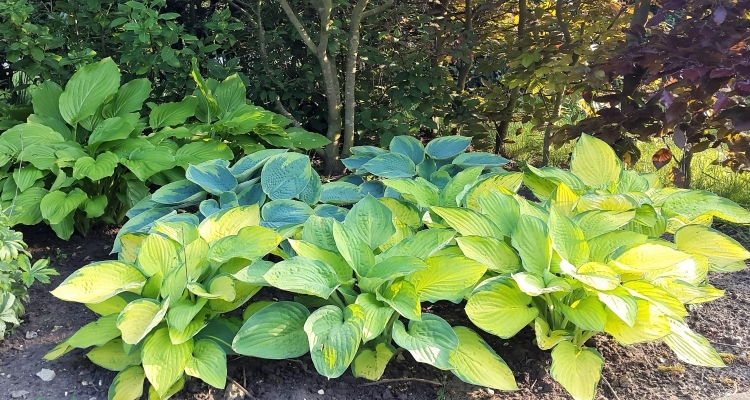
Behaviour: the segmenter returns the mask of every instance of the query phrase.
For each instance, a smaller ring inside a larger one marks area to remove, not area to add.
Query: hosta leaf
[[[553,348],[562,341],[568,341],[573,339],[573,334],[564,330],[557,330],[550,332],[549,324],[542,318],[536,318],[534,322],[535,334],[537,345],[541,350],[548,350]]]
[[[435,229],[430,229],[426,230],[422,230],[412,237],[403,241],[392,247],[383,255],[384,257],[409,256],[415,257],[421,259],[425,259],[446,246],[452,241],[456,233],[449,230]]]
[[[678,215],[690,220],[694,220],[702,216],[707,215],[720,218],[730,222],[742,224],[750,224],[750,212],[730,200],[706,191],[696,190],[682,191],[671,194],[664,202],[661,210],[668,215]]]
[[[143,394],[144,379],[146,378],[143,367],[139,365],[133,365],[123,370],[116,375],[108,391],[108,400],[137,400],[141,398]]]
[[[457,156],[451,163],[465,167],[477,166],[492,167],[502,166],[509,163],[509,160],[503,157],[493,154],[482,152],[473,152],[469,153],[464,153]]]
[[[91,146],[106,142],[127,139],[134,128],[125,118],[117,117],[113,117],[105,120],[98,124],[89,137],[87,143]]]
[[[47,80],[35,87],[30,87],[29,90],[32,97],[32,102],[34,113],[39,116],[55,118],[55,119],[62,120],[59,108],[59,98],[63,91],[62,87],[53,81]]]
[[[193,341],[189,341],[181,344],[175,345],[171,343],[168,332],[168,328],[164,327],[155,331],[146,339],[142,349],[142,362],[145,373],[149,381],[159,395],[164,395],[183,375],[183,371],[192,357],[193,349]]]
[[[223,80],[216,88],[213,92],[216,102],[222,112],[226,114],[242,106],[247,104],[246,95],[246,89],[244,84],[238,74],[235,73]]]
[[[163,186],[155,191],[152,195],[151,199],[158,203],[168,205],[177,205],[185,203],[191,203],[203,200],[206,196],[206,192],[198,185],[188,180],[180,180]]]
[[[289,239],[288,241],[293,250],[299,255],[307,258],[321,261],[331,266],[336,273],[341,284],[352,280],[353,271],[344,259],[338,254],[321,248],[313,244],[308,242]]]
[[[362,167],[374,175],[384,178],[410,178],[416,174],[416,168],[415,164],[408,156],[397,153],[385,153],[387,154],[380,155],[366,162]]]
[[[85,192],[78,188],[76,188],[67,193],[60,191],[55,191],[47,193],[41,200],[40,206],[41,212],[43,217],[48,220],[50,224],[56,224],[61,222],[71,213],[77,208],[88,198]]]
[[[458,304],[471,290],[487,270],[487,267],[467,257],[456,255],[429,257],[425,262],[429,268],[411,273],[406,279],[413,284],[421,301],[435,302],[441,300],[447,300]]]
[[[448,182],[448,183],[440,194],[440,201],[441,205],[449,207],[455,207],[459,205],[457,198],[466,188],[469,185],[473,184],[480,175],[483,169],[482,167],[472,167],[460,172]]]
[[[160,272],[164,276],[180,265],[178,251],[179,247],[178,243],[164,236],[156,234],[151,234],[144,240],[137,257],[137,262],[142,271],[151,276]]]
[[[507,275],[502,275],[498,277],[486,280],[475,289],[466,306],[466,312],[471,321],[480,328],[488,332],[504,338],[510,338],[536,318],[539,310],[531,306],[531,297],[520,291],[517,284]]]
[[[604,330],[607,319],[607,313],[604,305],[596,296],[589,296],[584,299],[575,301],[569,307],[561,302],[560,307],[566,318],[567,318],[580,329],[588,331],[600,332]]]
[[[626,246],[620,248],[614,253],[611,256],[618,268],[627,271],[645,272],[650,271],[656,271],[671,267],[690,258],[690,254],[673,249],[665,245],[654,243],[644,243]]]
[[[382,376],[388,363],[396,353],[396,349],[388,343],[380,342],[373,347],[361,347],[352,364],[352,374],[357,377],[375,381],[379,380]]]
[[[638,306],[635,298],[624,288],[618,288],[611,291],[601,291],[597,293],[598,298],[608,307],[608,312],[611,312],[615,315],[622,321],[629,326],[634,326],[638,312]]]
[[[392,221],[392,213],[390,209],[373,197],[368,195],[352,207],[345,219],[344,224],[358,234],[361,239],[372,249],[375,249],[397,232]]]
[[[100,346],[105,344],[109,341],[121,335],[116,325],[117,315],[109,315],[100,318],[95,321],[85,325],[65,341],[69,346],[76,348],[87,348],[93,346]]]
[[[662,340],[674,351],[678,358],[684,362],[695,365],[710,367],[726,367],[720,355],[713,348],[708,340],[699,334],[691,330],[683,320],[668,318],[671,333]]]
[[[269,228],[277,229],[283,226],[293,224],[302,224],[314,213],[313,209],[307,204],[300,201],[292,200],[275,200],[264,204],[261,211],[262,224]]]
[[[321,188],[320,201],[324,203],[340,205],[353,204],[364,198],[359,191],[359,186],[346,182],[337,181],[323,184]]]
[[[318,203],[321,197],[322,189],[321,177],[319,175],[315,170],[312,170],[312,173],[308,182],[306,186],[297,196],[300,200],[312,206]]]
[[[321,307],[310,315],[304,325],[304,330],[307,334],[312,360],[318,373],[329,378],[336,378],[343,374],[355,358],[361,340],[365,314],[363,308],[353,303],[342,310],[334,306]]]
[[[264,166],[265,162],[273,156],[287,152],[287,149],[267,149],[265,150],[261,150],[246,156],[238,160],[230,169],[235,176],[240,181],[245,181],[250,178],[251,175]]]
[[[446,221],[448,225],[454,229],[463,236],[485,236],[499,238],[503,237],[502,231],[491,221],[486,217],[473,210],[463,208],[431,207],[431,211],[436,213]]]
[[[405,135],[396,136],[390,141],[389,150],[393,153],[401,154],[407,156],[415,165],[421,163],[425,157],[425,152],[424,147],[419,140],[411,136]]]
[[[268,283],[280,289],[297,293],[311,295],[321,297],[327,299],[335,290],[339,285],[338,276],[331,266],[321,261],[310,259],[303,257],[293,257],[276,264],[265,273],[263,277]]]
[[[666,316],[656,306],[651,304],[647,300],[636,299],[637,307],[637,312],[635,322],[632,327],[628,325],[619,318],[615,316],[611,310],[608,310],[608,316],[605,331],[610,334],[622,344],[626,345],[657,340],[662,338],[670,334],[670,325]]]
[[[395,343],[409,351],[416,361],[429,364],[443,370],[450,370],[454,368],[457,347],[459,346],[459,338],[449,324],[437,315],[431,314],[424,314],[421,320],[413,320],[409,322],[408,331],[401,321],[396,321],[393,326],[393,339]]]
[[[19,192],[22,192],[30,188],[40,179],[46,174],[33,166],[28,165],[20,169],[16,169],[13,173],[13,179],[17,186]]]
[[[177,164],[176,160],[169,148],[161,146],[157,146],[152,148],[139,148],[131,152],[127,157],[119,161],[137,176],[138,180],[145,181],[156,173],[168,170],[175,167]]]
[[[381,288],[376,294],[377,300],[386,303],[396,310],[400,314],[406,318],[412,320],[421,320],[421,309],[420,300],[415,288],[411,283],[405,280],[399,279]]]
[[[552,281],[548,286],[542,277],[531,273],[523,272],[512,274],[512,279],[516,282],[522,292],[533,297],[542,295],[542,294],[568,290],[570,288],[562,285],[556,285]]]
[[[122,371],[128,367],[135,365],[140,366],[141,360],[141,355],[139,350],[128,356],[123,349],[123,342],[120,338],[115,338],[103,345],[93,349],[86,354],[87,358],[97,365],[112,371]]]
[[[210,244],[214,241],[227,236],[236,235],[243,228],[250,226],[258,226],[260,222],[259,208],[257,204],[232,208],[215,213],[201,222],[198,228],[201,236],[204,240]]]
[[[491,270],[500,273],[509,273],[516,272],[520,266],[520,261],[518,256],[508,244],[499,239],[491,237],[470,236],[456,237],[456,242],[462,251],[467,257],[484,265]],[[537,248],[537,253],[544,249]]]
[[[119,161],[117,156],[110,152],[106,152],[97,156],[96,160],[90,157],[84,157],[77,160],[73,169],[73,177],[76,179],[82,179],[86,177],[93,181],[97,181],[106,177],[112,176]]]
[[[220,299],[230,302],[234,300],[237,295],[233,278],[229,275],[225,274],[220,274],[211,279],[211,280],[206,286],[193,282],[187,283],[187,289],[197,296],[209,299]]]
[[[186,178],[192,182],[200,186],[206,191],[217,196],[225,192],[234,190],[237,185],[237,181],[228,168],[222,165],[218,165],[210,161],[197,165],[189,165],[186,170]]]
[[[299,303],[282,301],[265,306],[248,318],[235,337],[231,347],[238,353],[249,356],[268,359],[284,359],[298,357],[309,351],[306,334],[304,328],[305,322],[310,315],[309,311]]]
[[[419,177],[413,180],[409,179],[389,179],[382,181],[388,188],[392,189],[401,194],[404,199],[423,207],[437,206],[439,203],[439,188],[425,179]]]
[[[183,124],[186,119],[194,115],[198,101],[197,97],[189,96],[184,98],[181,102],[168,103],[160,104],[152,110],[149,116],[149,126],[154,130],[165,127]]]
[[[108,199],[106,195],[102,194],[92,199],[86,199],[80,207],[86,213],[86,217],[92,219],[97,218],[103,215],[108,204]]]
[[[236,235],[227,236],[212,243],[208,254],[208,258],[213,261],[220,264],[236,257],[254,260],[263,257],[272,251],[281,242],[282,238],[274,231],[270,229],[257,226],[249,226],[241,229]]]
[[[601,377],[601,372],[604,362],[599,352],[594,349],[586,348],[579,348],[569,342],[565,341],[558,344],[552,351],[552,365],[550,369],[550,375],[566,389],[575,400],[593,400],[595,396],[597,386]]]
[[[588,262],[579,267],[576,273],[572,273],[571,275],[583,283],[598,290],[603,291],[613,290],[620,285],[620,276],[606,264],[594,262]]]
[[[467,327],[460,326],[453,329],[458,339],[458,343],[452,364],[456,368],[451,371],[466,383],[507,391],[518,390],[513,373],[507,365],[479,335]]]
[[[120,74],[117,66],[111,58],[106,58],[98,62],[87,65],[81,68],[71,77],[59,99],[59,109],[62,116],[70,125],[74,125],[95,113],[105,100],[116,93],[120,83]]]
[[[41,209],[41,200],[50,192],[43,188],[33,187],[35,188],[30,188],[18,195],[15,200],[15,203],[9,211],[11,211],[9,221],[11,225],[19,224],[34,225],[42,221],[43,217]]]
[[[698,254],[707,257],[709,262],[709,267],[715,270],[720,270],[730,264],[750,258],[750,252],[745,249],[739,242],[720,232],[705,226],[695,225],[688,225],[681,228],[675,232],[674,239],[676,245],[681,250],[691,254]]]
[[[688,313],[683,304],[669,292],[659,287],[643,281],[631,281],[622,285],[635,297],[647,300],[657,307],[661,311],[670,317],[676,319],[686,317]]]
[[[293,144],[293,147],[298,149],[309,150],[320,148],[327,145],[332,142],[327,138],[320,134],[306,131],[300,128],[288,128],[286,132]]]
[[[143,106],[143,102],[149,97],[151,90],[151,82],[147,79],[141,78],[129,81],[120,87],[112,102],[105,105],[102,111],[102,116],[105,118],[120,116],[120,117],[132,112],[139,112]]]
[[[285,153],[273,156],[267,160],[261,174],[261,181],[264,191],[272,200],[283,199],[290,199],[296,196],[305,189],[312,174],[312,169],[309,159],[304,155],[296,153]]]
[[[200,379],[213,387],[220,389],[224,389],[227,379],[227,364],[226,355],[223,349],[217,344],[210,340],[200,340],[194,343],[193,356],[187,364],[185,370],[186,374]]]
[[[83,303],[99,303],[124,291],[137,291],[146,283],[146,277],[132,264],[115,261],[102,261],[90,264],[76,271],[63,281],[51,294],[62,300]]]
[[[187,168],[189,164],[200,164],[208,161],[217,159],[226,160],[230,160],[234,158],[232,150],[224,143],[214,140],[205,140],[188,143],[182,146],[175,152],[175,157],[179,166]]]
[[[133,345],[137,344],[153,329],[159,324],[166,315],[169,304],[168,299],[162,305],[158,301],[143,298],[130,302],[120,314],[117,321],[117,327],[122,333],[122,338],[124,342]]]
[[[365,315],[362,338],[363,343],[373,340],[383,332],[394,311],[389,305],[378,300],[374,294],[370,293],[361,293],[356,300],[356,304],[360,305],[364,311]]]
[[[434,139],[428,143],[425,149],[426,154],[435,159],[439,159],[439,160],[451,158],[466,150],[471,143],[471,137],[455,136],[448,136]]]
[[[374,255],[371,250],[367,245],[354,230],[338,222],[334,222],[332,229],[333,236],[337,250],[353,269],[361,276],[367,276],[370,270],[375,263]],[[303,232],[303,240],[304,238],[304,230]]]
[[[588,186],[594,188],[606,187],[619,181],[620,173],[622,169],[621,163],[617,157],[611,146],[600,140],[588,135],[582,134],[572,152],[571,168],[571,172],[579,178]]]
[[[337,247],[333,235],[333,227],[337,221],[332,218],[326,218],[320,217],[313,215],[305,223],[302,232],[302,240],[313,244],[325,250],[333,252],[337,252]]]

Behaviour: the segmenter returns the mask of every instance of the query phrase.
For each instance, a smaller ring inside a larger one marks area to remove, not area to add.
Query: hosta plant
[[[30,260],[31,256],[23,239],[23,234],[9,228],[8,219],[5,215],[0,215],[0,341],[4,338],[6,332],[22,323],[19,317],[25,313],[23,302],[29,302],[28,289],[35,282],[50,284],[49,276],[59,275],[56,271],[50,267],[47,259],[38,260],[32,265]]]
[[[95,347],[86,354],[93,363],[118,372],[109,390],[109,398],[138,400],[142,394],[145,380],[149,382],[149,398],[166,399],[183,387],[185,375],[196,377],[217,388],[223,388],[226,380],[226,354],[233,352],[229,346],[242,321],[223,315],[246,303],[262,286],[236,280],[233,275],[249,265],[266,264],[259,260],[276,247],[282,238],[272,230],[259,226],[260,217],[257,205],[227,209],[198,222],[194,216],[187,215],[156,223],[148,233],[128,234],[122,237],[123,245],[117,261],[103,261],[90,264],[73,273],[51,293],[59,299],[83,303],[101,317],[97,320],[83,327],[48,353],[44,358],[52,360],[75,348]]]
[[[244,312],[245,323],[235,337],[232,347],[238,353],[267,359],[281,359],[300,356],[310,352],[316,371],[329,378],[340,377],[350,366],[354,375],[374,380],[379,379],[391,358],[405,349],[417,360],[454,373],[466,382],[504,390],[517,390],[513,375],[504,362],[479,335],[466,326],[451,327],[442,317],[422,311],[422,303],[443,300],[460,302],[485,273],[487,267],[462,255],[452,241],[455,234],[451,230],[429,229],[416,232],[398,230],[394,221],[421,226],[419,213],[407,205],[391,199],[378,200],[368,195],[353,207],[342,223],[330,217],[310,216],[298,237],[289,241],[291,249],[282,262],[252,264],[234,275],[235,279],[253,285],[267,285],[301,295],[293,301],[251,303]]]
[[[683,318],[689,315],[684,305],[712,301],[724,293],[711,286],[707,278],[708,271],[723,272],[741,270],[750,254],[738,242],[709,227],[713,216],[737,223],[750,223],[750,213],[730,201],[706,192],[660,188],[656,179],[625,170],[611,149],[598,139],[583,135],[575,147],[570,171],[551,168],[531,171],[524,181],[543,201],[538,208],[511,191],[499,188],[482,192],[474,202],[467,202],[459,207],[431,207],[431,215],[439,216],[432,223],[453,228],[459,235],[455,240],[465,256],[488,267],[489,277],[474,288],[466,304],[466,314],[479,328],[503,338],[509,338],[528,325],[535,331],[537,346],[552,351],[551,375],[576,399],[594,399],[604,360],[595,349],[587,346],[587,340],[598,333],[607,333],[624,345],[662,340],[686,363],[716,367],[724,366],[722,360],[705,338],[690,329]],[[675,234],[673,243],[660,237],[666,231]]]

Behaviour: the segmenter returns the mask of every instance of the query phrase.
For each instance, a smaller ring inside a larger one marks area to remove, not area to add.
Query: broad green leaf
[[[361,347],[358,353],[352,363],[352,374],[356,377],[375,381],[379,380],[382,376],[388,363],[397,352],[393,346],[386,342],[379,342],[373,347]]]
[[[187,288],[189,291],[197,296],[209,299],[220,299],[230,302],[234,300],[237,294],[235,284],[233,279],[230,275],[224,274],[220,274],[211,279],[211,281],[205,286],[195,282],[191,282],[187,284]]]
[[[13,171],[13,179],[17,186],[18,191],[22,192],[30,188],[40,179],[44,177],[45,173],[36,168],[28,165],[24,167]]]
[[[357,232],[350,228],[338,222],[334,222],[332,231],[336,246],[339,252],[342,256],[357,273],[361,276],[367,276],[370,270],[375,264],[375,259],[373,254],[367,243],[362,240]]]
[[[138,296],[130,292],[126,292],[119,295],[114,296],[100,303],[92,303],[86,304],[86,307],[101,316],[105,316],[113,314],[119,314],[131,300],[138,299]]]
[[[101,346],[96,347],[86,354],[87,358],[97,365],[112,371],[122,371],[128,367],[135,365],[140,366],[141,360],[141,355],[139,350],[128,356],[123,349],[123,342],[120,338],[115,338]]]
[[[144,379],[146,378],[144,368],[139,365],[133,365],[123,370],[116,375],[108,391],[108,400],[137,400],[141,398],[143,394]]]
[[[307,335],[304,329],[305,322],[310,315],[309,311],[299,303],[283,301],[268,305],[248,318],[233,340],[232,347],[237,353],[249,356],[268,359],[284,359],[298,357],[305,354],[309,349],[307,341]]]
[[[187,168],[189,164],[200,164],[208,161],[217,159],[228,160],[232,160],[234,156],[232,151],[228,145],[217,140],[211,140],[209,139],[188,143],[180,147],[175,153],[175,157],[179,166]]]
[[[425,159],[425,152],[424,147],[419,140],[413,137],[405,135],[395,136],[390,142],[389,149],[392,153],[396,153],[404,155],[410,158],[415,165],[419,164]]]
[[[510,194],[502,193],[498,191],[491,191],[481,194],[478,200],[480,211],[492,221],[502,232],[504,236],[510,237],[518,224],[520,216],[520,206],[517,200]]]
[[[483,169],[482,167],[473,167],[462,171],[457,174],[448,183],[440,194],[440,205],[451,207],[455,207],[459,205],[457,199],[458,195],[464,191],[466,187],[473,184],[480,175]]]
[[[77,160],[73,169],[73,177],[76,179],[82,179],[86,177],[93,181],[97,181],[106,177],[112,176],[118,163],[118,157],[114,154],[110,152],[106,152],[97,156],[96,160],[90,157],[84,157]]]
[[[675,215],[681,216],[690,220],[695,220],[700,217],[706,215],[719,218],[731,222],[741,224],[750,224],[750,212],[730,200],[721,197],[707,191],[695,190],[682,191],[671,194],[664,202],[661,210],[670,216]]]
[[[513,373],[507,365],[479,335],[467,327],[460,326],[453,329],[458,339],[458,345],[452,363],[454,367],[453,373],[466,383],[507,391],[518,390]]]
[[[182,377],[186,366],[192,357],[193,349],[193,340],[177,345],[172,344],[168,332],[166,326],[155,331],[146,339],[142,349],[142,362],[144,371],[147,378],[158,394],[163,395]]]
[[[363,343],[373,340],[383,332],[394,311],[389,305],[383,302],[379,301],[375,295],[371,293],[362,293],[356,297],[356,304],[362,307],[365,315],[362,337]]]
[[[12,207],[8,206],[10,215],[9,222],[10,225],[21,224],[30,225],[34,225],[42,221],[43,217],[41,209],[41,200],[50,192],[43,188],[33,187],[21,193],[16,197],[15,202]]]
[[[198,227],[201,237],[210,244],[214,241],[225,237],[238,234],[241,229],[250,226],[258,226],[260,223],[259,206],[256,204],[252,205],[232,208],[215,213],[203,220]]]
[[[246,94],[246,89],[244,84],[238,74],[235,73],[223,80],[216,88],[213,92],[216,102],[220,109],[225,114],[227,114],[243,105],[247,105]]]
[[[354,204],[363,198],[358,189],[358,186],[347,182],[336,181],[323,184],[321,187],[320,201],[323,203],[341,205]]]
[[[584,236],[587,240],[600,235],[616,230],[630,222],[637,214],[633,211],[603,211],[594,210],[587,211],[577,215],[573,218],[574,223],[580,227],[583,232]]]
[[[587,262],[578,268],[576,272],[569,274],[581,282],[600,291],[606,291],[616,289],[620,284],[620,276],[613,270],[608,265],[596,262]]]
[[[223,349],[217,344],[210,340],[199,340],[194,344],[192,357],[185,367],[186,374],[200,379],[213,387],[220,389],[224,389],[227,379],[227,364],[226,355]]]
[[[554,208],[550,208],[550,218],[548,223],[549,235],[552,242],[552,247],[563,259],[576,266],[581,265],[587,261],[589,257],[589,247],[586,241],[582,230],[563,214]]]
[[[568,319],[579,328],[585,331],[589,331],[600,332],[604,330],[607,319],[607,313],[604,305],[596,296],[590,296],[581,300],[577,300],[569,306],[561,302],[559,305],[564,315]]]
[[[521,185],[523,178],[523,174],[519,173],[504,173],[490,176],[484,179],[480,178],[480,181],[472,186],[468,192],[465,191],[457,197],[462,198],[462,203],[471,209],[480,210],[479,200],[484,194],[491,192],[499,192],[507,194],[511,194],[517,192]]]
[[[270,229],[258,226],[250,226],[242,228],[236,235],[227,236],[213,242],[208,253],[208,258],[212,261],[220,264],[237,257],[253,260],[263,257],[275,249],[282,239],[276,232]]]
[[[550,370],[550,374],[553,379],[561,384],[575,400],[594,400],[596,393],[596,389],[601,378],[601,372],[604,364],[604,360],[597,350],[589,348],[579,348],[569,342],[565,341],[558,344],[552,351],[552,364]]]
[[[333,268],[324,262],[303,257],[293,257],[276,264],[267,271],[263,276],[264,280],[273,286],[283,290],[291,292],[316,296],[326,299],[334,292],[339,285],[338,277]]]
[[[309,150],[320,148],[327,145],[332,142],[327,138],[320,134],[306,131],[300,128],[289,128],[285,130],[293,144],[293,147],[298,149]]]
[[[459,345],[459,339],[453,329],[445,320],[434,314],[424,314],[421,320],[410,320],[407,331],[402,321],[396,321],[393,326],[393,339],[395,343],[409,351],[416,361],[429,364],[442,370],[451,370],[455,368],[456,351]]]
[[[44,117],[50,117],[58,120],[62,120],[59,107],[59,96],[63,93],[63,89],[57,83],[47,80],[38,85],[30,87],[29,90],[32,97],[32,102],[34,114]]]
[[[572,152],[571,168],[571,172],[581,179],[588,186],[594,188],[605,188],[614,183],[615,184],[619,181],[619,177],[622,169],[621,163],[617,157],[611,146],[600,140],[588,135],[582,134]]]
[[[516,283],[507,275],[503,275],[486,280],[476,288],[467,303],[465,311],[472,322],[480,328],[485,331],[506,339],[513,336],[536,318],[539,312],[535,307],[531,306],[531,297],[521,292]]]
[[[414,203],[421,207],[427,207],[439,205],[439,188],[430,182],[420,177],[413,179],[386,179],[382,183],[401,194],[404,199]]]
[[[108,118],[97,125],[89,137],[87,142],[92,148],[96,145],[106,142],[127,139],[134,128],[125,118],[117,117]]]
[[[228,168],[222,165],[218,165],[210,161],[197,165],[189,165],[186,170],[185,177],[192,182],[202,187],[205,191],[218,196],[225,192],[234,190],[237,185],[237,180]]]
[[[435,229],[427,229],[416,233],[413,237],[404,240],[387,250],[382,257],[409,256],[421,259],[425,259],[446,246],[453,240],[455,233],[449,230]]]
[[[393,216],[391,210],[372,196],[368,195],[354,205],[346,217],[344,223],[347,227],[355,231],[359,236],[371,249],[375,249],[396,233],[396,229],[392,221]]]
[[[88,198],[85,192],[78,188],[75,188],[68,193],[57,191],[50,192],[41,199],[40,208],[43,217],[48,220],[50,224],[57,224],[61,222]]]
[[[120,333],[116,325],[117,315],[110,315],[101,317],[97,320],[87,324],[82,327],[64,342],[68,345],[75,348],[87,348],[93,346],[100,346],[115,338],[119,337]]]
[[[169,327],[177,331],[182,331],[186,329],[190,323],[198,314],[207,302],[207,299],[203,298],[198,298],[195,303],[188,299],[183,299],[173,302],[168,311],[166,317]]]
[[[564,341],[569,341],[573,339],[573,334],[564,330],[557,330],[550,332],[550,328],[546,321],[542,318],[535,318],[534,324],[535,334],[537,345],[541,350],[549,350],[553,348],[558,344]]]
[[[117,320],[117,327],[122,333],[122,338],[124,342],[133,345],[137,344],[157,326],[162,321],[166,314],[169,306],[169,300],[165,300],[163,304],[151,299],[144,298],[130,302],[120,314]]]
[[[22,186],[19,178],[23,177],[24,172],[30,169],[33,171],[46,170],[50,170],[54,168],[53,165],[57,164],[58,159],[55,153],[57,151],[56,146],[52,146],[39,144],[28,147],[25,146],[16,159],[29,162],[34,168],[29,168],[28,165],[20,169],[13,171],[15,183],[19,186],[19,191],[25,190],[32,185]],[[5,155],[0,155],[0,165],[5,165],[11,160],[5,160]],[[35,180],[41,177],[43,175],[39,175]],[[19,173],[21,176],[16,177]]]
[[[285,153],[272,156],[267,160],[261,174],[261,183],[264,191],[272,200],[285,199],[290,199],[300,194],[306,187],[313,172],[308,157],[304,155],[296,153]]]
[[[485,236],[497,238],[503,238],[503,233],[493,222],[483,215],[471,209],[459,208],[437,207],[431,207],[431,210],[441,217],[454,229],[463,236]]]
[[[425,270],[429,266],[419,258],[406,256],[392,256],[394,257],[389,257],[375,264],[367,273],[364,277],[369,278],[375,278],[384,281],[390,280],[399,277],[405,276],[416,272]]]
[[[111,58],[106,58],[98,62],[87,65],[81,68],[71,77],[59,99],[59,109],[62,116],[70,125],[74,125],[94,114],[107,98],[116,93],[120,83],[120,74],[117,66]]]
[[[637,312],[635,322],[632,327],[625,323],[610,310],[608,310],[608,316],[605,331],[610,334],[617,340],[624,345],[628,345],[657,340],[662,338],[670,334],[670,325],[667,317],[654,305],[645,300],[636,299],[637,307]]]
[[[37,145],[43,145],[47,146],[64,142],[65,140],[62,135],[51,128],[44,125],[26,123],[17,125],[3,132],[0,138],[0,147],[2,147],[4,153],[10,156],[17,156],[23,149]]]
[[[643,281],[632,281],[624,284],[625,289],[632,295],[637,298],[647,300],[668,316],[675,319],[680,319],[689,315],[682,303],[669,292],[659,287]]]
[[[50,224],[50,227],[55,233],[58,237],[64,240],[68,240],[72,235],[74,228],[74,213],[71,213],[66,216],[58,223],[54,224]]]
[[[509,160],[498,155],[484,152],[471,152],[458,155],[451,163],[465,167],[479,166],[486,167],[498,167],[509,163]]]
[[[464,254],[469,258],[487,266],[490,270],[501,273],[509,273],[516,272],[520,266],[520,261],[518,256],[508,244],[501,240],[493,237],[465,236],[456,238],[456,242]]]
[[[91,199],[87,199],[79,206],[86,214],[86,218],[92,219],[97,218],[104,215],[106,207],[108,204],[108,199],[106,195],[102,194]]]
[[[527,215],[521,215],[511,237],[511,242],[513,246],[518,252],[524,269],[531,273],[541,276],[542,272],[549,269],[552,255],[552,243],[548,233],[546,224],[541,220],[535,217]]]
[[[456,255],[433,256],[425,260],[428,268],[407,275],[406,280],[412,283],[421,301],[435,302],[441,300],[447,300],[458,304],[473,288],[487,270],[486,266],[470,258]]]
[[[365,314],[363,308],[353,303],[342,310],[334,306],[321,307],[310,315],[304,325],[304,330],[307,335],[312,359],[318,373],[329,378],[336,378],[343,374],[355,358],[362,336]]]
[[[399,279],[389,284],[385,284],[376,294],[377,300],[388,304],[400,314],[406,318],[412,320],[421,320],[421,310],[420,299],[413,284],[403,279]]]
[[[157,146],[152,148],[138,148],[130,153],[127,157],[120,160],[120,163],[126,167],[135,174],[138,179],[145,182],[149,178],[155,174],[164,171],[174,168],[177,164],[176,159],[169,148],[161,146]]]
[[[713,348],[708,340],[688,327],[686,323],[681,320],[668,317],[671,333],[663,338],[664,342],[674,351],[678,358],[684,362],[694,365],[709,367],[726,367],[720,355]]]
[[[63,281],[51,294],[62,300],[83,303],[96,303],[104,301],[122,292],[139,290],[146,283],[146,277],[132,264],[115,261],[103,261],[90,264],[76,271]]]
[[[332,267],[338,277],[340,283],[350,282],[352,280],[353,270],[339,254],[320,248],[314,244],[303,241],[289,239],[288,241],[293,250],[299,255],[311,259],[322,261]]]
[[[720,232],[705,226],[695,225],[687,225],[676,231],[674,237],[674,241],[679,249],[691,254],[698,254],[708,258],[709,266],[712,270],[719,270],[733,263],[750,258],[750,252],[745,249],[739,242]]]
[[[336,220],[330,217],[320,217],[313,214],[304,224],[302,232],[302,240],[315,245],[322,249],[332,252],[338,252],[333,233],[333,227],[336,221]]]
[[[431,157],[440,160],[452,158],[466,150],[471,143],[471,137],[455,136],[446,136],[431,140],[425,148],[425,153]]]
[[[194,115],[199,100],[193,96],[186,96],[181,102],[165,103],[159,105],[153,109],[149,115],[149,126],[154,130],[165,127],[183,124],[186,119]]]
[[[107,118],[120,116],[121,117],[133,112],[139,112],[143,106],[144,101],[149,97],[151,90],[151,82],[147,79],[141,78],[129,81],[120,87],[112,102],[105,105],[102,111],[102,117]]]

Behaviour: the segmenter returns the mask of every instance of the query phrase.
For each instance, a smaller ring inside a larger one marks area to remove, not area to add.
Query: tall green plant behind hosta
[[[151,93],[151,83],[145,79],[137,79],[120,86],[120,70],[110,58],[81,68],[63,88],[52,82],[44,82],[32,92],[34,112],[25,123],[14,126],[0,135],[0,182],[2,205],[7,208],[15,198],[15,210],[10,223],[33,225],[43,221],[49,224],[61,238],[68,239],[75,229],[85,234],[93,222],[117,224],[122,222],[128,210],[149,194],[150,185],[162,186],[183,178],[190,165],[212,160],[232,160],[237,154],[254,152],[267,146],[308,150],[326,145],[327,141],[323,136],[295,128],[284,128],[291,122],[281,116],[246,103],[244,83],[235,74],[220,82],[205,82],[194,67],[193,76],[198,85],[197,96],[189,96],[179,102],[148,105],[151,109],[147,116],[140,114]]]

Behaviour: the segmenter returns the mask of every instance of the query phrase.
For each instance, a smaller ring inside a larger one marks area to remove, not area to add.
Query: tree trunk
[[[634,11],[631,19],[630,28],[634,27],[638,25],[644,26],[648,20],[648,16],[651,4],[651,0],[636,0],[634,7]]]
[[[354,126],[356,77],[358,49],[360,41],[360,32],[362,15],[367,5],[368,0],[359,0],[356,4],[353,10],[350,22],[349,31],[349,42],[346,60],[346,65],[344,95],[344,130],[343,147],[341,153],[342,159],[351,155],[350,150],[354,143],[355,137],[355,124]]]
[[[493,153],[500,155],[504,155],[503,146],[503,142],[507,137],[509,128],[520,94],[520,90],[517,85],[510,93],[509,100],[504,110],[504,119],[497,125]],[[519,41],[523,40],[526,34],[526,22],[528,18],[527,0],[519,0],[519,16],[517,28]],[[519,50],[524,51],[523,45],[519,46]]]
[[[549,162],[549,157],[551,140],[551,136],[553,124],[553,122],[549,120],[545,129],[543,140],[542,159],[542,166],[547,166]],[[563,87],[562,91],[558,91],[555,95],[554,106],[552,114],[552,120],[556,119],[560,113],[562,99],[562,95]]]

